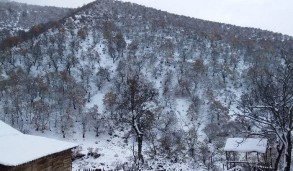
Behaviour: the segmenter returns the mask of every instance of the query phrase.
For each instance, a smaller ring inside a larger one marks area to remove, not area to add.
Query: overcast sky
[[[207,20],[214,21],[248,27],[254,27],[290,35],[293,36],[293,0],[121,0],[124,1],[132,2],[174,13]],[[63,7],[79,7],[94,0],[14,0],[17,1],[32,4],[56,6]]]

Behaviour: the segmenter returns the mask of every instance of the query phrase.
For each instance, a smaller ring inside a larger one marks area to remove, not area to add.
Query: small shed
[[[73,148],[77,146],[72,143],[65,142],[42,137],[23,134],[10,126],[1,121],[0,122],[0,170],[3,171],[61,171],[71,171],[72,167],[71,150]]]
[[[259,170],[261,167],[261,170],[265,170],[269,171],[272,170],[272,165],[270,157],[271,157],[270,151],[268,147],[268,143],[267,139],[257,138],[228,138],[225,145],[224,150],[226,153],[226,160],[227,170],[237,166],[241,166],[245,168],[249,168],[251,170]]]

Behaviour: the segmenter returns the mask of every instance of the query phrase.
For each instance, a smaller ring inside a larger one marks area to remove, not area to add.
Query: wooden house
[[[71,171],[72,169],[71,149],[77,146],[71,143],[55,140],[43,137],[29,135],[23,134],[1,121],[0,122],[0,170],[3,171]]]
[[[270,151],[267,144],[267,139],[253,138],[228,138],[225,145],[224,150],[226,154],[226,164],[227,170],[238,167],[239,168],[244,168],[241,170],[252,170],[259,171],[257,170],[268,171],[273,171],[272,164],[270,157],[271,157]]]

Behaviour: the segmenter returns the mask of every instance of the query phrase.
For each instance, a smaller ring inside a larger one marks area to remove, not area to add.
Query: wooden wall
[[[13,167],[9,167],[1,165],[0,166],[0,171],[71,171],[72,167],[72,160],[71,155],[71,151],[70,149],[65,151],[48,156],[44,157],[28,163],[21,165]]]

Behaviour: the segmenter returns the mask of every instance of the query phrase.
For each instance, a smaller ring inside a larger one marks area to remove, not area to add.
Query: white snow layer
[[[22,133],[17,130],[6,124],[0,120],[0,137],[2,140],[2,137],[6,136],[17,135],[21,135]]]
[[[7,166],[15,166],[23,164],[43,157],[63,151],[69,149],[76,147],[76,145],[72,143],[65,142],[51,139],[43,137],[28,135],[23,134],[1,121],[0,122],[0,164]]]
[[[225,145],[224,150],[225,151],[243,152],[255,152],[264,153],[266,152],[267,144],[267,139],[255,138],[228,138]]]

